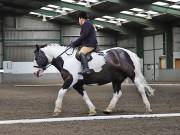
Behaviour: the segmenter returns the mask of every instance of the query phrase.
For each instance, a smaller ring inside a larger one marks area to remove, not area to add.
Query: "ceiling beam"
[[[109,15],[114,17],[126,19],[130,21],[136,22],[143,25],[150,27],[157,28],[157,29],[161,29],[161,26],[163,26],[156,23],[144,18],[131,15],[129,15],[121,13],[112,14],[107,12],[108,13],[104,12],[95,10],[94,9],[79,5],[71,3],[64,2],[60,1],[60,2],[53,3],[61,7],[65,7],[70,8],[77,10],[89,12],[99,17],[106,15]],[[120,1],[125,1],[123,0],[110,0],[113,1],[117,1],[115,2],[119,1],[122,2]]]
[[[112,3],[120,4],[131,7],[133,6],[131,5],[135,6],[142,7],[140,8],[152,10],[157,12],[170,14],[176,16],[180,16],[180,10],[171,8],[169,7],[165,7],[151,4],[141,5],[141,3],[137,3],[137,1],[135,2],[132,1],[130,5],[129,2],[126,0],[105,0]],[[169,1],[163,0],[159,0],[163,2],[167,2]],[[155,0],[150,3],[152,3],[158,0]]]
[[[127,3],[125,2],[124,1],[124,0],[103,0],[101,1],[108,2],[119,4],[121,1],[123,5],[123,1],[124,3],[125,4]]]
[[[90,13],[95,14],[98,16],[102,16],[103,14],[95,10],[93,10],[90,8],[80,5],[72,3],[65,2],[61,1],[53,3],[56,5],[57,5],[61,7],[65,7],[70,8],[76,10],[88,12],[92,12]]]
[[[121,33],[122,34],[126,34],[131,33],[133,32],[123,27],[120,27],[114,24],[113,24],[106,22],[99,21],[95,20],[92,20],[92,22],[93,24],[102,25],[103,27],[111,29]],[[51,16],[55,17],[58,16],[57,18],[65,19],[66,20],[70,22],[77,23],[75,20],[75,18],[68,16],[67,15],[63,16],[61,14],[51,11],[49,11],[40,9],[35,11],[36,12],[44,15]]]
[[[123,27],[123,26],[120,27],[114,24],[108,23],[109,22],[105,22],[94,20],[92,20],[92,23],[95,24],[105,26],[103,27],[107,28],[120,32],[120,33],[125,35],[128,34],[132,34],[135,32],[132,32],[132,31],[128,29]]]
[[[161,25],[158,24],[147,19],[140,17],[138,17],[131,15],[120,13],[114,13],[116,14],[112,14],[110,15],[117,18],[121,18],[126,19],[130,21],[139,23],[139,24],[151,27],[159,29],[161,29]]]
[[[148,5],[150,6],[146,6],[143,8],[147,9],[162,13],[165,13],[179,17],[180,17],[180,10],[175,9],[168,7],[159,6],[155,5]]]
[[[122,4],[130,6],[133,4],[138,5],[145,4],[149,4],[157,1],[159,0],[132,0],[134,1],[130,0],[104,0],[107,1],[112,3],[121,4]],[[131,4],[130,5],[130,3],[131,3]],[[102,1],[103,1],[103,0],[102,0]]]
[[[121,33],[122,34],[126,35],[127,34],[130,32],[132,33],[133,32],[126,30],[128,29],[124,29],[122,26],[121,28],[117,26],[114,24],[109,23],[107,22],[103,22],[95,20],[91,20],[92,23],[98,25],[100,25],[106,28],[108,28]],[[74,23],[78,23],[74,21],[75,19],[75,18],[68,16],[61,16],[62,19],[64,19],[68,20],[72,22],[73,21]]]

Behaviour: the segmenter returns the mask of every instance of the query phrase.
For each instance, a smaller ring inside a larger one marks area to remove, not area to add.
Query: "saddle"
[[[88,62],[92,60],[93,58],[91,54],[93,52],[98,54],[99,55],[104,56],[104,53],[100,51],[100,49],[98,47],[96,48],[91,52],[90,52],[87,54],[86,55]],[[79,56],[79,52],[81,48],[82,47],[79,47],[77,52],[75,56],[78,61],[81,61]]]

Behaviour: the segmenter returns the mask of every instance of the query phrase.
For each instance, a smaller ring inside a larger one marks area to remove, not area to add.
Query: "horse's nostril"
[[[35,72],[32,74],[35,76],[37,76],[37,73]]]

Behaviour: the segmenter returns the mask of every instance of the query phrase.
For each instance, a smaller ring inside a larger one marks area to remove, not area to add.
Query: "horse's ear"
[[[43,44],[45,45],[41,45],[41,48],[43,48],[47,46],[47,44]]]
[[[39,51],[40,49],[39,45],[36,44],[36,51]]]

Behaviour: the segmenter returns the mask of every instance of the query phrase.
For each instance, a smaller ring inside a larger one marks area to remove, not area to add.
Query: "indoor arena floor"
[[[53,118],[52,115],[54,107],[54,103],[56,99],[58,91],[60,88],[60,86],[54,86],[50,85],[44,86],[40,86],[6,85],[4,84],[0,86],[0,130],[0,135],[66,135],[180,135],[180,116],[173,117],[169,117],[168,113],[171,114],[180,113],[180,84],[164,84],[153,84],[152,88],[156,89],[154,96],[149,98],[153,112],[153,114],[168,114],[167,117],[132,118],[103,119],[99,120],[88,120],[55,121],[35,123],[11,123],[11,120],[18,120],[27,119],[31,120],[36,119],[40,119]],[[117,104],[116,108],[110,116],[123,115],[129,115],[129,116],[137,114],[144,115],[145,109],[141,98],[136,89],[134,85],[123,85],[122,88],[123,95]],[[86,117],[88,114],[88,109],[82,98],[76,91],[72,89],[65,96],[63,103],[63,108],[62,112],[58,118],[81,117]],[[101,116],[106,117],[107,115],[103,114],[103,110],[106,108],[109,103],[112,96],[112,89],[111,85],[105,85],[103,86],[87,86],[85,87],[90,98],[96,107],[97,109],[97,116]],[[10,123],[6,123],[7,120],[10,120]],[[1,123],[1,122],[5,121],[5,124]]]

